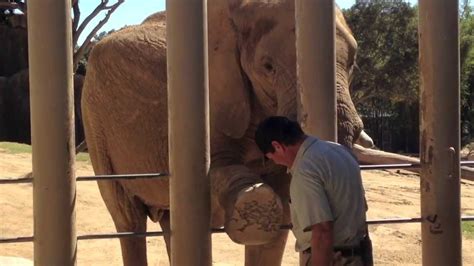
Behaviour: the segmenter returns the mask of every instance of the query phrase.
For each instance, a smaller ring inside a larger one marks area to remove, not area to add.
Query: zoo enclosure
[[[41,265],[74,265],[76,256],[75,210],[75,180],[73,175],[74,147],[72,139],[72,82],[70,8],[70,1],[31,1],[28,15],[32,124],[33,140],[34,203],[35,231],[34,244],[35,262]],[[457,3],[440,0],[421,0],[420,5],[420,52],[422,80],[422,139],[421,159],[422,177],[421,192],[422,218],[411,220],[422,221],[423,265],[461,265],[461,243],[459,201],[459,124],[459,77],[458,22]],[[186,147],[194,147],[192,155],[179,154],[180,148],[178,143],[171,141],[170,148],[171,167],[175,181],[171,185],[171,208],[188,209],[186,203],[174,196],[177,191],[191,195],[198,187],[194,202],[200,205],[199,214],[208,213],[209,190],[207,176],[208,158],[202,159],[202,154],[208,154],[208,115],[205,36],[206,30],[205,1],[174,0],[167,0],[168,26],[179,30],[168,32],[168,40],[177,50],[168,51],[169,64],[168,69],[170,94],[170,101],[180,102],[185,100],[184,95],[192,95],[186,105],[190,108],[180,112],[183,116],[194,117],[193,130],[184,130],[174,107],[170,104],[170,126],[177,139],[189,139]],[[326,96],[315,96],[307,99],[327,108],[307,115],[309,132],[327,139],[334,139],[335,107],[323,102],[335,103],[334,82],[334,2],[330,0],[296,0],[297,28],[302,34],[296,38],[298,55],[304,54],[308,61],[299,63],[299,78],[303,86],[326,87],[333,90],[318,90]],[[186,216],[172,218],[173,224],[172,244],[181,247],[172,249],[172,263],[180,265],[210,265],[209,218],[204,215],[192,216],[202,230],[187,231]],[[313,128],[312,121],[319,116],[333,119],[325,129]],[[173,70],[182,70],[186,67],[192,70],[185,80],[173,78]],[[194,184],[185,179],[187,173],[199,174],[201,182]],[[312,47],[319,45],[318,40],[328,40],[316,54]],[[185,159],[181,167],[173,167],[177,157]],[[303,73],[313,73],[322,74],[314,81]],[[193,49],[186,49],[181,43],[198,43]],[[200,133],[198,139],[189,138],[187,132]],[[203,256],[192,251],[202,250],[203,242],[207,255]],[[332,63],[332,67],[321,68],[320,61]],[[52,219],[52,212],[61,212],[60,219]],[[193,22],[184,26],[181,22],[181,17]],[[181,35],[177,36],[170,33],[179,31]],[[44,62],[48,62],[49,69],[44,67]],[[183,252],[187,256],[179,256],[178,252]],[[321,16],[310,16],[306,14],[318,14]],[[58,75],[47,75],[52,72]]]

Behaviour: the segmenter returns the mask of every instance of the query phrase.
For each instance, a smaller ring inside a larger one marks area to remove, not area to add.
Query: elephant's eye
[[[272,64],[268,62],[264,63],[264,68],[269,72],[273,72],[274,69]]]
[[[273,60],[273,58],[267,55],[265,55],[261,57],[259,63],[266,75],[274,75],[276,71],[275,66]]]

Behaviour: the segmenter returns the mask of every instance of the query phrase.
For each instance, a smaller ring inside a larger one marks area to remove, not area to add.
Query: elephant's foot
[[[281,265],[284,251],[288,234],[288,230],[284,230],[277,239],[273,242],[268,244],[262,245],[249,245],[245,246],[245,266],[270,266]]]
[[[247,245],[259,245],[271,242],[278,238],[281,234],[280,229],[283,219],[283,207],[280,199],[270,186],[262,183],[258,183],[241,190],[237,193],[234,204],[227,208],[226,213],[225,229],[230,238],[235,242]]]

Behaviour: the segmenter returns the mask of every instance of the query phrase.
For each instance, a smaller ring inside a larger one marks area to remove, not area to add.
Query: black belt
[[[340,252],[343,257],[348,257],[361,256],[362,254],[362,250],[360,246],[357,246],[353,247],[336,247],[332,250],[336,253],[336,252]],[[301,253],[307,254],[310,254],[311,252],[311,248],[309,248],[305,250]]]

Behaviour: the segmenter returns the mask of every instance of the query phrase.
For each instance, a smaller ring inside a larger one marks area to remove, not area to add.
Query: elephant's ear
[[[340,7],[336,7],[335,14],[335,21],[337,34],[341,36],[345,40],[349,47],[348,48],[348,53],[349,51],[348,58],[349,62],[348,63],[348,67],[352,67],[354,63],[356,51],[357,51],[357,41],[356,41],[352,32],[346,21],[342,12],[339,8]]]
[[[209,33],[208,38],[209,60],[210,111],[211,123],[211,128],[233,138],[239,138],[243,136],[249,125],[251,112],[248,86],[246,82],[245,76],[240,66],[240,60],[237,45],[237,35],[231,23],[228,7],[226,1],[218,0],[208,0],[208,27]]]

